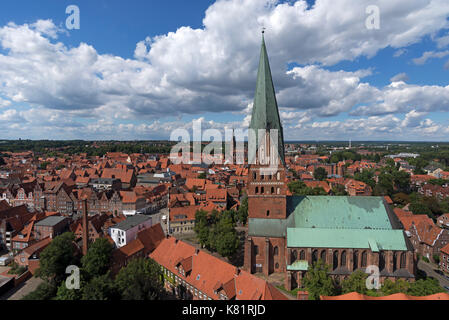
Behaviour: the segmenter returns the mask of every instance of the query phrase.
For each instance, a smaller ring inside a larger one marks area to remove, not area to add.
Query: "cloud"
[[[432,58],[442,58],[448,55],[449,55],[449,51],[433,52],[435,51],[425,51],[422,56],[418,58],[413,59],[412,61],[417,65],[422,65],[426,63],[427,61],[428,60]]]
[[[443,0],[426,0],[377,1],[382,19],[381,30],[368,30],[365,26],[366,15],[365,9],[372,1],[341,0],[337,2],[318,0],[311,7],[304,1],[219,0],[207,9],[201,28],[181,27],[173,32],[146,38],[136,44],[133,58],[128,59],[110,54],[99,54],[93,45],[82,43],[71,48],[58,40],[59,34],[64,31],[49,20],[39,20],[35,23],[19,25],[10,23],[0,28],[0,94],[13,103],[30,106],[29,114],[41,112],[49,117],[22,115],[29,132],[48,132],[42,129],[62,123],[76,134],[114,134],[114,127],[126,136],[134,134],[148,135],[161,133],[161,127],[170,128],[164,118],[224,112],[247,115],[241,124],[246,125],[254,90],[260,46],[260,31],[262,24],[267,28],[266,39],[279,102],[285,121],[302,128],[316,117],[327,117],[351,111],[354,106],[361,106],[355,113],[369,115],[396,112],[422,111],[447,108],[447,88],[435,86],[412,86],[402,83],[378,89],[362,81],[372,70],[346,71],[330,71],[326,68],[342,61],[351,61],[361,57],[372,57],[380,50],[390,46],[398,51],[448,26],[449,1]],[[304,66],[288,70],[286,64],[294,62]],[[416,102],[405,95],[411,93]],[[38,120],[46,125],[38,127]],[[135,123],[130,125],[129,121],[152,123]],[[70,130],[59,129],[65,134]]]
[[[409,80],[409,78],[407,74],[405,73],[400,73],[398,74],[397,74],[390,79],[390,82],[397,82],[401,81],[405,82]]]

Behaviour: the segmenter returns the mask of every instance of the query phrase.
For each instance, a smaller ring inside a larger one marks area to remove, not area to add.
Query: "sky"
[[[49,0],[32,1],[16,0],[0,3],[0,139],[47,139],[136,140],[168,139],[177,128],[191,129],[193,122],[201,123],[202,129],[245,129],[249,125],[255,88],[263,26],[283,126],[285,140],[364,140],[449,141],[449,0],[328,0],[302,1],[250,0],[187,1]],[[66,7],[76,5],[79,9],[80,29],[68,29]]]

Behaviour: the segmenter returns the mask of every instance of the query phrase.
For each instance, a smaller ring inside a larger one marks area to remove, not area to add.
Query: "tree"
[[[394,281],[389,280],[391,279],[386,279],[383,284],[381,289],[383,294],[386,295],[391,295],[397,293],[407,293],[408,290],[410,285],[408,282],[402,279],[398,279]]]
[[[334,282],[328,274],[330,268],[320,259],[309,267],[308,271],[304,280],[304,284],[308,292],[309,300],[319,300],[320,295],[331,296],[336,294],[337,290]]]
[[[361,294],[367,294],[368,290],[366,284],[366,280],[368,276],[365,272],[359,270],[354,272],[347,278],[347,279],[343,281],[341,285],[342,289],[342,293],[344,294],[352,292],[357,292]]]
[[[415,296],[425,296],[434,294],[442,292],[446,292],[445,291],[439,284],[438,280],[433,278],[427,278],[425,279],[420,279],[411,284],[409,290],[406,292],[410,295]]]
[[[417,215],[420,214],[425,214],[432,218],[434,218],[434,217],[431,210],[424,204],[420,202],[412,202],[409,208],[412,213]]]
[[[73,233],[67,232],[54,238],[52,242],[43,250],[40,256],[40,267],[37,271],[36,275],[47,281],[53,281],[57,284],[65,278],[66,267],[70,265],[75,264],[76,260],[74,256],[75,252],[73,242],[75,238]]]
[[[332,188],[332,194],[336,196],[346,196],[347,194],[347,193],[344,186],[339,184]]]
[[[67,289],[65,281],[63,281],[58,288],[55,300],[80,300],[81,298],[81,290],[79,289]]]
[[[199,241],[202,246],[204,247],[208,245],[209,237],[209,228],[208,215],[206,211],[202,210],[198,210],[195,214],[195,223],[194,230],[197,235]]]
[[[322,167],[319,167],[314,170],[314,178],[321,181],[326,179],[327,178],[327,174],[326,170]]]
[[[198,175],[198,179],[206,179],[207,178],[207,174],[204,172],[203,172]]]
[[[86,255],[82,257],[81,261],[83,269],[91,278],[103,275],[110,269],[111,263],[111,255],[113,248],[112,246],[106,238],[98,238],[95,242],[91,244]]]
[[[241,203],[237,212],[237,220],[244,225],[246,225],[248,217],[248,198],[246,195],[242,198]]]
[[[55,285],[46,281],[42,283],[34,290],[34,291],[26,295],[21,299],[23,300],[50,300],[55,296],[56,292],[57,289]]]
[[[115,280],[115,285],[120,293],[123,300],[158,300],[162,296],[163,286],[163,274],[158,264],[154,260],[150,259],[139,258],[131,261],[126,267],[121,269]]]
[[[82,293],[82,300],[114,300],[120,297],[119,293],[116,288],[114,282],[111,278],[109,273],[92,278],[83,288]]]

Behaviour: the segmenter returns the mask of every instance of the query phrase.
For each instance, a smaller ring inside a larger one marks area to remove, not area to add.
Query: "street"
[[[436,266],[432,266],[434,265],[425,262],[421,260],[418,263],[418,269],[422,270],[423,271],[429,276],[437,279],[442,287],[449,287],[449,279],[444,276],[437,273],[435,271]],[[445,289],[448,291],[449,291],[449,290]]]

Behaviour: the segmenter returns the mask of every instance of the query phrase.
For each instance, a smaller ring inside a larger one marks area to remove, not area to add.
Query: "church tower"
[[[273,225],[282,225],[287,217],[287,186],[285,181],[286,175],[284,151],[283,130],[280,119],[265,42],[262,33],[262,43],[254,103],[249,131],[253,133],[253,143],[249,132],[248,150],[249,172],[247,189],[248,199],[248,236],[245,242],[244,269],[252,273],[262,273],[268,275],[274,272],[285,272],[286,268],[285,250],[285,235],[273,229]],[[252,152],[254,145],[256,145],[256,152]]]
[[[286,199],[287,187],[285,181],[285,161],[284,152],[283,129],[281,124],[267,52],[263,35],[262,36],[262,43],[255,96],[252,113],[251,123],[249,129],[254,132],[256,147],[255,157],[249,157],[248,198],[249,218],[282,219],[286,219]]]

